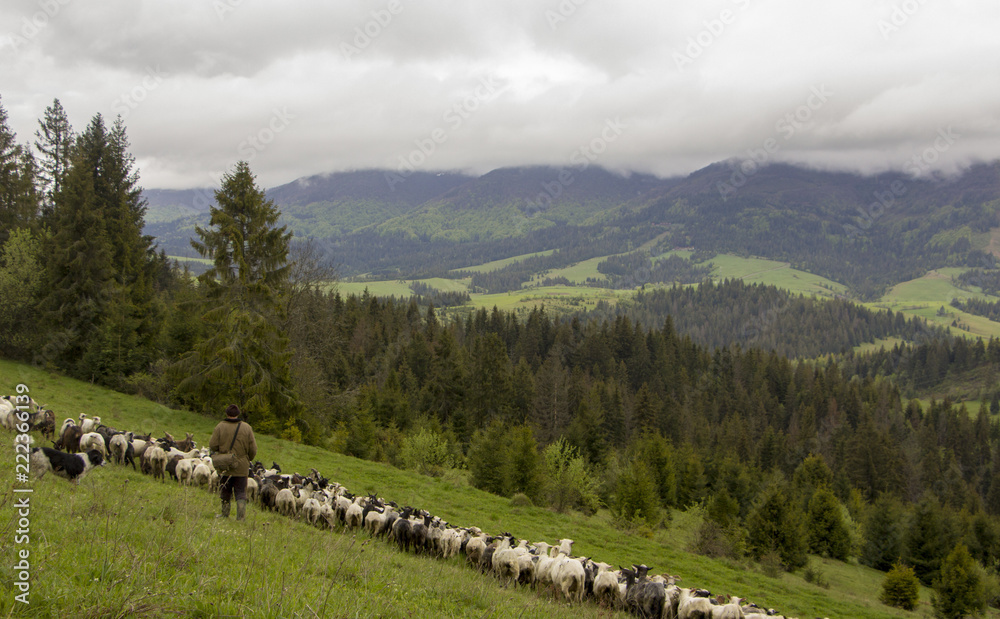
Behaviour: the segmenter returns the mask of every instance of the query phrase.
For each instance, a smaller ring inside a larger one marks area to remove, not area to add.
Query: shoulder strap
[[[231,453],[233,447],[238,434],[239,429],[241,422],[242,421],[238,421],[236,429],[231,443],[227,451],[227,453]]]

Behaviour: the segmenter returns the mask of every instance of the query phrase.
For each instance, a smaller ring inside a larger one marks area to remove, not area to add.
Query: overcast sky
[[[21,142],[31,140],[45,108],[59,98],[78,131],[98,112],[110,123],[118,113],[124,117],[145,188],[209,187],[239,159],[249,159],[263,186],[271,187],[310,174],[372,167],[483,172],[507,165],[591,163],[618,170],[677,176],[730,157],[806,163],[818,167],[876,172],[888,169],[953,172],[976,161],[1000,159],[1000,3],[995,0],[615,0],[514,0],[349,2],[234,0],[5,0],[0,7],[0,99]]]

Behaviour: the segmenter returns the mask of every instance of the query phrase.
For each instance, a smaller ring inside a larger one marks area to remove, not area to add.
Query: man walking
[[[253,431],[250,425],[240,419],[241,411],[237,405],[231,403],[226,409],[226,418],[216,426],[210,438],[209,447],[213,455],[213,462],[220,477],[221,517],[228,518],[230,510],[230,499],[234,493],[237,505],[237,520],[245,519],[247,478],[251,460],[256,456],[257,448]]]

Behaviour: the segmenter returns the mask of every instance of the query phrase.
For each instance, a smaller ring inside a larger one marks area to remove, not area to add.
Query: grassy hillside
[[[240,615],[266,616],[382,616],[404,614],[419,616],[598,616],[597,607],[567,608],[545,594],[501,589],[495,581],[466,569],[458,560],[447,562],[399,554],[365,535],[321,532],[251,507],[246,526],[215,522],[216,500],[201,490],[175,487],[110,465],[91,473],[78,487],[52,476],[32,483],[32,616],[160,616],[174,612],[188,616]],[[676,514],[673,525],[648,537],[623,532],[611,526],[604,511],[592,517],[557,514],[541,508],[511,508],[508,500],[469,488],[459,476],[431,478],[260,435],[260,460],[279,462],[285,470],[307,471],[312,466],[353,490],[370,492],[430,510],[455,525],[476,525],[493,532],[505,530],[529,539],[554,541],[567,536],[577,540],[574,552],[617,565],[642,561],[660,571],[681,575],[683,584],[702,586],[720,593],[744,595],[761,604],[804,617],[931,617],[926,591],[916,614],[890,610],[874,600],[882,575],[867,568],[813,558],[831,585],[828,590],[805,582],[800,575],[765,576],[750,566],[714,560],[688,553],[683,548],[697,522],[690,514]],[[8,362],[0,362],[0,383],[10,392],[18,382],[28,385],[33,396],[56,411],[59,419],[86,411],[117,427],[175,433],[192,431],[202,444],[217,421]],[[2,534],[8,554],[13,533],[12,480],[3,485]],[[13,600],[11,571],[0,574],[0,613],[11,614]],[[4,442],[3,457],[13,461],[9,440]]]
[[[1000,324],[983,317],[960,311],[949,304],[952,299],[982,298],[995,301],[997,298],[975,291],[960,289],[952,283],[952,277],[966,270],[965,268],[942,268],[930,272],[920,278],[901,283],[893,287],[878,302],[866,304],[871,307],[889,309],[909,315],[920,316],[932,324],[948,327],[956,321],[964,328],[951,328],[953,334],[974,337],[1000,337]],[[938,312],[943,305],[946,314],[939,316]]]

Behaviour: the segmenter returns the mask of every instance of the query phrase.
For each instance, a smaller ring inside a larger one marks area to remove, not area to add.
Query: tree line
[[[946,332],[917,318],[907,318],[901,313],[871,310],[843,298],[819,299],[798,294],[770,285],[726,279],[718,282],[706,281],[696,286],[679,286],[639,291],[632,298],[619,300],[614,304],[601,300],[593,310],[580,315],[586,320],[611,319],[622,316],[647,327],[661,325],[669,318],[678,331],[690,335],[695,342],[710,349],[719,347],[740,345],[744,348],[759,348],[776,351],[780,355],[795,358],[817,358],[824,355],[845,353],[858,345],[890,337],[911,341],[917,338],[930,339],[943,336]]]

